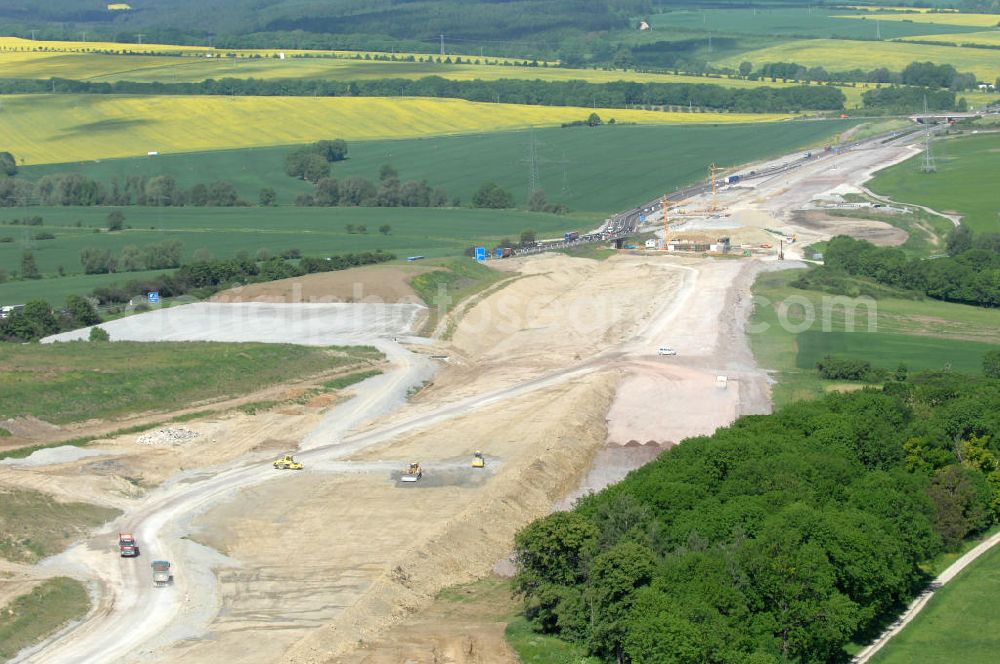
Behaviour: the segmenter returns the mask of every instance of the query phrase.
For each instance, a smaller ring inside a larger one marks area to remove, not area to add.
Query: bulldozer
[[[471,464],[472,468],[485,468],[485,460],[482,453],[478,450],[474,452],[474,457]]]
[[[292,455],[288,454],[273,462],[273,467],[276,469],[299,470],[303,470],[303,464],[294,460]]]
[[[418,462],[411,462],[406,472],[400,477],[400,481],[405,482],[416,482],[422,478],[422,470]]]

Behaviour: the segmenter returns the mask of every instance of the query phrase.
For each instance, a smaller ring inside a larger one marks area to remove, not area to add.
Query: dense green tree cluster
[[[102,183],[78,173],[44,175],[36,181],[27,180],[22,177],[0,179],[0,207],[9,207],[33,205],[56,206],[128,206],[132,205],[157,207],[192,206],[230,207],[248,205],[239,199],[235,186],[230,181],[222,180],[206,184],[197,184],[187,190],[181,187],[173,176],[165,175],[151,177],[139,176],[126,176],[123,181],[115,178],[108,184]]]
[[[11,342],[30,342],[58,332],[96,324],[102,321],[90,301],[78,295],[72,295],[67,298],[64,308],[55,312],[47,302],[37,300],[29,302],[23,308],[0,320],[0,340]]]
[[[885,378],[885,372],[873,369],[871,362],[849,358],[843,358],[826,355],[816,364],[817,372],[821,378],[832,380],[872,381]]]
[[[866,241],[840,236],[833,238],[824,251],[824,266],[819,270],[868,278],[891,287],[916,291],[936,299],[992,307],[1000,306],[1000,234],[985,234],[974,237],[965,229],[948,241],[953,255],[929,260],[909,257],[901,249],[877,247]],[[963,240],[957,238],[968,238],[968,244]]]
[[[964,110],[957,107],[955,93],[949,90],[906,87],[884,87],[865,91],[862,95],[862,101],[865,108],[878,109],[908,113],[919,112],[925,109],[929,111],[941,111]]]
[[[448,194],[442,187],[431,188],[425,180],[401,182],[397,170],[388,163],[381,167],[379,186],[369,180],[355,175],[340,181],[332,177],[324,176],[315,182],[313,194],[300,194],[294,202],[299,206],[330,207],[334,206],[353,207],[443,207],[448,205]]]
[[[219,35],[215,45],[224,47],[343,48],[353,45],[365,51],[380,41],[386,50],[404,40],[418,50],[436,52],[439,33],[461,37],[466,48],[473,44],[505,50],[518,47],[537,52],[556,51],[560,38],[577,37],[629,26],[631,17],[650,13],[650,0],[520,0],[500,2],[493,0],[409,0],[405,3],[392,0],[326,0],[317,3],[295,0],[163,0],[133,3],[139,11],[127,12],[106,12],[103,3],[82,3],[77,0],[49,0],[41,4],[33,0],[6,0],[0,8],[0,17],[22,21],[34,28],[42,27],[39,38],[61,37],[75,39],[81,26],[90,27],[92,35],[135,42],[137,29],[146,34],[146,41],[157,40],[161,43],[205,43],[207,35]]]
[[[228,78],[188,83],[138,83],[125,81],[110,83],[53,79],[42,81],[8,79],[0,81],[0,94],[53,92],[107,94],[163,94],[273,96],[410,96],[465,99],[472,101],[557,106],[599,106],[609,108],[629,108],[637,106],[688,106],[740,112],[789,112],[801,110],[840,110],[846,99],[841,89],[826,85],[812,86],[735,88],[717,84],[613,82],[607,83],[589,83],[583,80],[553,81],[519,79],[479,80],[452,80],[436,76],[428,76],[417,80],[389,78],[361,80],[349,82],[308,79],[287,79],[273,80]],[[296,163],[297,173],[302,168]]]
[[[175,268],[181,265],[183,246],[180,240],[166,240],[140,248],[135,245],[125,245],[117,256],[111,250],[88,246],[80,251],[80,260],[86,274],[99,274]]]
[[[484,182],[474,194],[472,200],[473,206],[477,208],[502,209],[514,207],[514,198],[511,193],[493,182]]]
[[[341,139],[322,140],[312,144],[295,149],[286,156],[285,165],[285,172],[290,176],[295,177],[315,183],[330,175],[330,164],[345,159],[348,151],[347,143]]]
[[[515,591],[524,598],[526,615],[537,630],[581,643],[603,660],[644,664],[750,664],[841,661],[843,646],[901,608],[926,579],[919,563],[990,525],[1000,508],[1000,478],[995,467],[1000,448],[1000,381],[939,372],[919,375],[885,387],[790,405],[770,416],[748,416],[710,436],[689,439],[600,493],[582,498],[574,509],[538,520],[517,534]]]
[[[946,64],[938,65],[931,62],[912,62],[900,72],[892,71],[884,67],[880,67],[870,70],[827,71],[824,67],[806,67],[797,63],[776,62],[766,64],[748,77],[754,80],[765,78],[798,81],[808,81],[842,83],[873,83],[878,84],[907,85],[932,89],[947,89],[957,91],[975,88],[978,78],[974,73],[960,73],[951,65]]]

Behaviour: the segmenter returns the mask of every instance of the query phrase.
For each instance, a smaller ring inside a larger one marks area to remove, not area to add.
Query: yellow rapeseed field
[[[290,57],[283,60],[271,58],[204,58],[181,56],[117,55],[98,53],[62,52],[5,52],[0,49],[0,78],[47,78],[56,76],[75,79],[112,82],[122,80],[141,82],[196,82],[211,78],[219,79],[224,77],[270,79],[287,78],[291,79],[314,78],[329,80],[361,80],[387,78],[417,78],[434,75],[453,80],[494,80],[504,78],[556,81],[579,80],[595,83],[619,81],[717,84],[729,87],[781,87],[786,84],[744,80],[737,78],[646,73],[628,70],[509,66],[486,64],[457,64],[364,60],[349,58]]]
[[[757,66],[770,62],[793,62],[806,66],[822,66],[829,70],[839,71],[857,68],[868,70],[881,66],[898,71],[913,61],[929,61],[939,64],[951,64],[961,71],[972,71],[983,79],[993,81],[1000,73],[1000,53],[994,50],[913,44],[899,41],[865,42],[861,43],[829,39],[809,39],[783,43],[774,46],[743,53],[721,61],[717,64],[736,67],[743,60],[748,60]]]
[[[872,12],[896,12],[925,13],[931,11],[931,8],[900,7],[865,5],[848,5],[844,8],[854,10]],[[957,10],[951,10],[945,9],[946,12],[957,12]]]
[[[0,98],[0,125],[4,127],[3,146],[27,164],[56,163],[142,155],[152,152],[168,153],[293,144],[338,137],[350,140],[389,139],[495,131],[549,125],[584,119],[595,109],[478,103],[449,99],[399,98],[231,97],[182,96],[14,95]],[[788,116],[665,112],[596,109],[603,119],[649,124],[742,122],[779,120]]]
[[[49,53],[53,52],[68,53],[103,54],[111,53],[130,54],[167,54],[202,57],[207,59],[233,57],[237,58],[274,57],[283,54],[288,57],[305,54],[331,56],[342,58],[353,58],[358,55],[382,56],[386,53],[358,51],[282,49],[278,48],[260,49],[218,49],[208,46],[173,45],[169,44],[139,44],[95,41],[90,42],[32,40],[7,36],[0,36],[0,51]],[[524,59],[496,57],[490,56],[489,60],[499,62],[528,62]],[[407,53],[401,52],[394,54],[398,57],[427,57],[428,54]],[[450,57],[476,58],[476,56],[456,54]]]
[[[925,41],[936,41],[953,43],[958,44],[980,44],[990,46],[1000,46],[1000,30],[977,32],[941,34],[902,38],[897,41],[912,41],[916,40]],[[996,57],[1000,60],[1000,53],[996,53]]]
[[[950,12],[920,13],[905,13],[896,12],[884,14],[852,15],[835,16],[832,18],[890,21],[906,21],[918,24],[930,24],[953,25],[973,27],[994,27],[1000,23],[1000,15],[992,14],[970,14]]]

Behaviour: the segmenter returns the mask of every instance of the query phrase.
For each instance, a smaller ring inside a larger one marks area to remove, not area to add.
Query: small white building
[[[650,24],[645,20],[641,20],[639,24],[639,30],[642,31],[650,30],[651,28]]]

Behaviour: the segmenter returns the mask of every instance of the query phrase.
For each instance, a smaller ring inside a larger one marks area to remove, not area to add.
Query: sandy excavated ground
[[[611,398],[614,376],[595,376],[485,410],[363,452],[348,461],[347,472],[327,476],[321,471],[293,475],[241,493],[237,499],[210,510],[196,520],[194,537],[242,563],[240,568],[221,571],[222,611],[208,638],[161,653],[166,660],[211,661],[236,654],[253,634],[266,627],[268,636],[252,653],[243,651],[240,662],[286,661],[319,663],[375,638],[379,630],[426,604],[442,588],[487,574],[493,562],[505,554],[518,527],[543,514],[584,475],[594,451],[604,442],[603,414]],[[411,458],[422,460],[426,478],[416,485],[402,485],[393,479]],[[468,466],[475,449],[486,451],[489,466],[483,472]],[[579,407],[590,415],[577,416]]]
[[[835,216],[822,211],[805,211],[793,216],[790,227],[794,229],[800,229],[805,233],[811,235],[845,235],[861,240],[865,240],[879,246],[897,246],[902,244],[908,239],[908,233],[885,222],[875,220],[857,219]]]
[[[347,270],[314,274],[271,282],[252,284],[220,292],[211,298],[210,302],[238,303],[244,302],[299,303],[303,302],[320,303],[345,302],[352,303],[391,303],[424,304],[408,282],[414,277],[437,269],[429,266],[399,265],[373,265]]]
[[[683,275],[658,259],[629,256],[614,257],[603,262],[574,258],[561,254],[545,254],[527,259],[516,259],[502,263],[504,269],[519,271],[523,276],[478,302],[465,313],[448,346],[449,361],[414,403],[416,409],[434,407],[442,400],[450,400],[515,384],[570,365],[600,359],[602,353],[614,353],[616,348],[633,337],[655,312],[658,304],[678,287]]]

